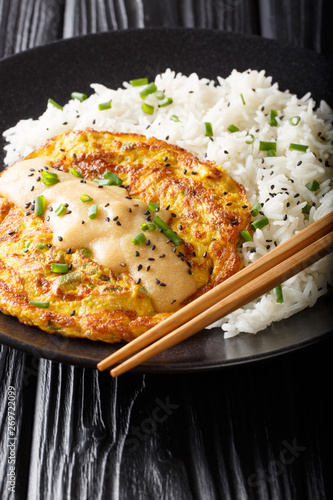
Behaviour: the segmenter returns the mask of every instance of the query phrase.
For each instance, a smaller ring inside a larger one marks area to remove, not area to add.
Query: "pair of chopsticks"
[[[105,359],[98,363],[97,367],[101,372],[131,355],[135,355],[109,371],[114,378],[186,339],[212,323],[261,296],[330,253],[333,249],[333,211],[312,224],[233,276],[192,302]]]

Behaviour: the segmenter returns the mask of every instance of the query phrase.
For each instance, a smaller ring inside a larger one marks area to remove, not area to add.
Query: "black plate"
[[[301,97],[310,90],[316,102],[323,98],[332,106],[333,101],[332,64],[321,56],[311,52],[279,45],[275,42],[257,37],[203,30],[183,29],[152,29],[148,30],[131,30],[85,36],[49,44],[0,61],[0,133],[21,119],[30,117],[37,118],[45,109],[47,100],[50,96],[60,103],[66,103],[73,89],[91,94],[90,83],[97,82],[115,88],[121,85],[124,80],[146,76],[151,78],[168,67],[185,74],[197,72],[199,76],[214,79],[219,75],[225,78],[235,68],[240,71],[250,69],[263,69],[278,82],[282,91],[287,89]],[[273,325],[256,335],[242,334],[226,341],[220,329],[206,330],[156,357],[150,362],[138,368],[139,371],[188,371],[214,368],[244,363],[265,358],[297,349],[323,338],[332,331],[332,315],[329,298],[325,296],[314,307]],[[0,341],[4,344],[30,353],[57,361],[90,367],[120,347],[82,339],[68,339],[45,333],[35,328],[24,326],[14,318],[0,314]],[[4,141],[1,137],[0,152],[2,161]]]

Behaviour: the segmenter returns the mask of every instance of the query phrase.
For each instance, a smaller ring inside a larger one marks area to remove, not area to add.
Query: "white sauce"
[[[167,237],[157,230],[144,233],[151,244],[134,245],[130,240],[141,231],[141,224],[146,222],[146,215],[142,212],[147,209],[147,204],[137,199],[128,199],[126,189],[114,186],[105,186],[100,189],[95,182],[89,181],[82,182],[76,176],[50,168],[50,162],[42,157],[17,163],[5,171],[0,178],[0,194],[26,212],[25,204],[33,201],[39,195],[45,196],[46,208],[43,219],[53,232],[53,244],[63,250],[85,248],[91,250],[93,257],[100,265],[110,268],[116,273],[127,272],[147,290],[150,295],[155,310],[161,312],[173,311],[184,300],[197,290],[194,279],[188,272],[188,266],[172,250],[172,243],[167,244]],[[45,166],[49,167],[49,171],[57,173],[60,182],[51,186],[46,186],[36,178],[41,177],[41,170]],[[67,211],[71,212],[57,217],[55,211],[61,203],[68,204]],[[97,217],[92,220],[88,218],[88,210],[94,203],[98,205]],[[168,211],[162,209],[157,213],[166,223],[169,217]],[[93,199],[89,202],[83,202],[79,199],[84,193]],[[154,280],[158,280],[167,286],[162,286]]]

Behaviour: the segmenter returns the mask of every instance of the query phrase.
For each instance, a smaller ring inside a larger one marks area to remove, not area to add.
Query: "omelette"
[[[251,212],[244,187],[233,180],[221,166],[208,161],[202,161],[187,151],[163,141],[141,135],[104,132],[89,129],[82,131],[68,131],[47,141],[45,145],[5,170],[0,177],[0,312],[15,316],[24,324],[36,326],[45,331],[71,337],[81,337],[108,342],[130,341],[241,269],[242,263],[237,251],[241,231],[250,229]]]

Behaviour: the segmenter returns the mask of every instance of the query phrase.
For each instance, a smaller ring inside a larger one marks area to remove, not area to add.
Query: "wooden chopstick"
[[[270,252],[236,274],[201,297],[195,300],[147,332],[120,349],[110,356],[98,363],[97,367],[100,371],[108,368],[128,356],[154,342],[193,318],[195,322],[198,320],[199,315],[235,292],[241,289],[243,285],[254,280],[258,277],[262,277],[268,270],[277,266],[294,254],[307,247],[320,238],[333,230],[333,211],[292,237]],[[112,370],[111,374],[116,377],[119,367]],[[215,321],[212,318],[205,326]],[[127,366],[125,361],[121,366]],[[221,313],[221,317],[228,313]],[[271,284],[269,289],[274,288]]]

